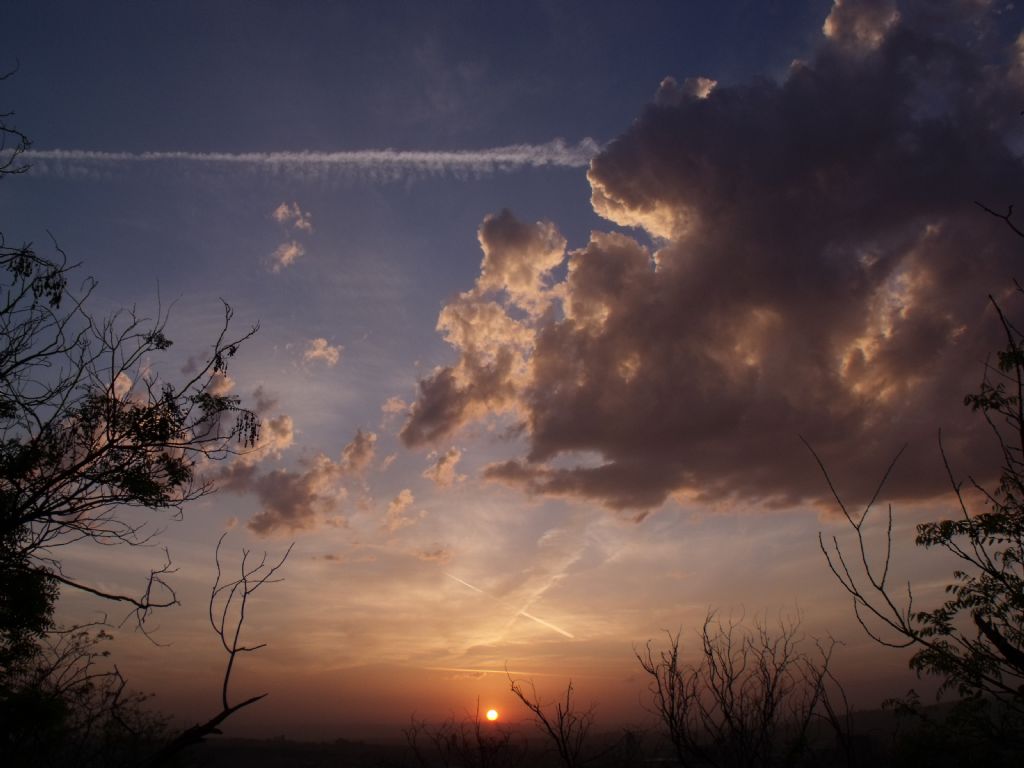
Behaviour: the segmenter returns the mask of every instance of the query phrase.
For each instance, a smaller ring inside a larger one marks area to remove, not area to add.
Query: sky
[[[179,718],[214,712],[224,657],[206,619],[216,539],[225,531],[224,559],[294,546],[279,582],[260,591],[245,624],[246,637],[269,644],[235,668],[236,693],[271,695],[233,720],[231,733],[319,738],[473,710],[477,700],[516,715],[505,669],[554,694],[571,679],[605,724],[642,720],[645,684],[633,650],[680,628],[688,650],[707,610],[769,622],[799,614],[806,635],[841,639],[835,663],[856,704],[865,708],[922,683],[906,672],[906,655],[878,647],[862,633],[819,548],[818,532],[853,546],[806,441],[813,446],[850,504],[866,502],[899,447],[908,445],[882,494],[896,509],[894,582],[912,581],[918,604],[938,601],[952,564],[913,547],[914,524],[953,513],[937,432],[957,473],[990,482],[998,468],[985,422],[962,405],[1001,339],[989,294],[1015,313],[1020,240],[974,201],[1001,210],[1020,197],[1024,58],[1021,10],[1005,0],[781,2],[270,2],[82,3],[6,2],[0,65],[18,72],[0,84],[0,105],[33,141],[30,173],[0,184],[2,227],[6,240],[58,246],[100,283],[90,302],[100,316],[130,305],[148,316],[169,307],[172,348],[148,363],[166,379],[181,378],[210,347],[229,303],[239,333],[259,324],[219,384],[258,412],[264,424],[258,451],[206,469],[220,490],[186,508],[181,523],[150,515],[178,568],[173,580],[182,604],[154,617],[156,645],[126,626],[112,648],[128,679]],[[161,550],[83,547],[67,553],[65,570],[106,588],[136,591]],[[111,607],[66,593],[60,615],[79,620]]]

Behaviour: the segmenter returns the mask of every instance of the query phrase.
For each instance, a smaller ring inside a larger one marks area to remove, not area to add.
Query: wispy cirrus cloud
[[[366,149],[334,152],[296,151],[232,153],[167,151],[127,152],[74,149],[38,149],[23,153],[22,158],[33,166],[33,174],[68,176],[128,166],[158,165],[164,167],[201,165],[214,170],[235,169],[301,178],[316,177],[353,177],[376,182],[399,181],[415,175],[449,175],[458,177],[512,172],[526,168],[555,167],[587,167],[600,148],[597,142],[588,137],[573,145],[559,139],[542,144],[520,144],[489,148],[439,151],[435,150]]]

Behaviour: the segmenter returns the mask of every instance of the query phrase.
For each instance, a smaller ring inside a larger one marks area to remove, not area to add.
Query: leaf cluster
[[[166,333],[167,312],[159,312],[152,321],[130,308],[101,320],[87,310],[87,300],[96,284],[86,278],[77,294],[67,288],[76,268],[61,255],[55,260],[42,257],[29,244],[15,249],[0,243],[0,561],[7,568],[39,568],[66,585],[78,585],[62,571],[58,548],[80,541],[138,544],[147,542],[155,531],[125,514],[125,508],[170,509],[177,515],[183,504],[209,493],[212,484],[198,473],[212,462],[253,446],[259,437],[259,420],[236,396],[220,393],[215,385],[227,375],[228,363],[255,328],[236,339],[226,336],[233,311],[225,304],[223,327],[205,360],[182,382],[165,381],[155,372],[154,359],[173,345]],[[137,600],[135,607],[145,613],[151,603]]]

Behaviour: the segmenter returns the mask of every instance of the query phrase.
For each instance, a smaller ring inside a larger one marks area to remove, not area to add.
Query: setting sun
[[[794,762],[802,765],[1019,764],[1024,747],[1024,492],[1024,369],[1024,0],[816,0],[416,2],[101,2],[0,0],[0,737],[2,765],[170,764],[526,768]]]

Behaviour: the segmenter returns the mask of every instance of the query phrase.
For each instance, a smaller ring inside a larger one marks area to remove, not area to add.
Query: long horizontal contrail
[[[378,181],[394,181],[413,175],[481,175],[530,168],[556,167],[573,168],[586,167],[601,147],[592,139],[586,138],[574,145],[558,140],[536,145],[523,144],[472,150],[432,151],[385,149],[372,149],[332,152],[300,151],[228,153],[224,152],[190,152],[176,151],[116,152],[73,149],[47,149],[26,151],[20,157],[33,166],[33,173],[73,176],[117,167],[147,165],[197,165],[212,169],[242,169],[303,178],[339,175],[363,177]]]

